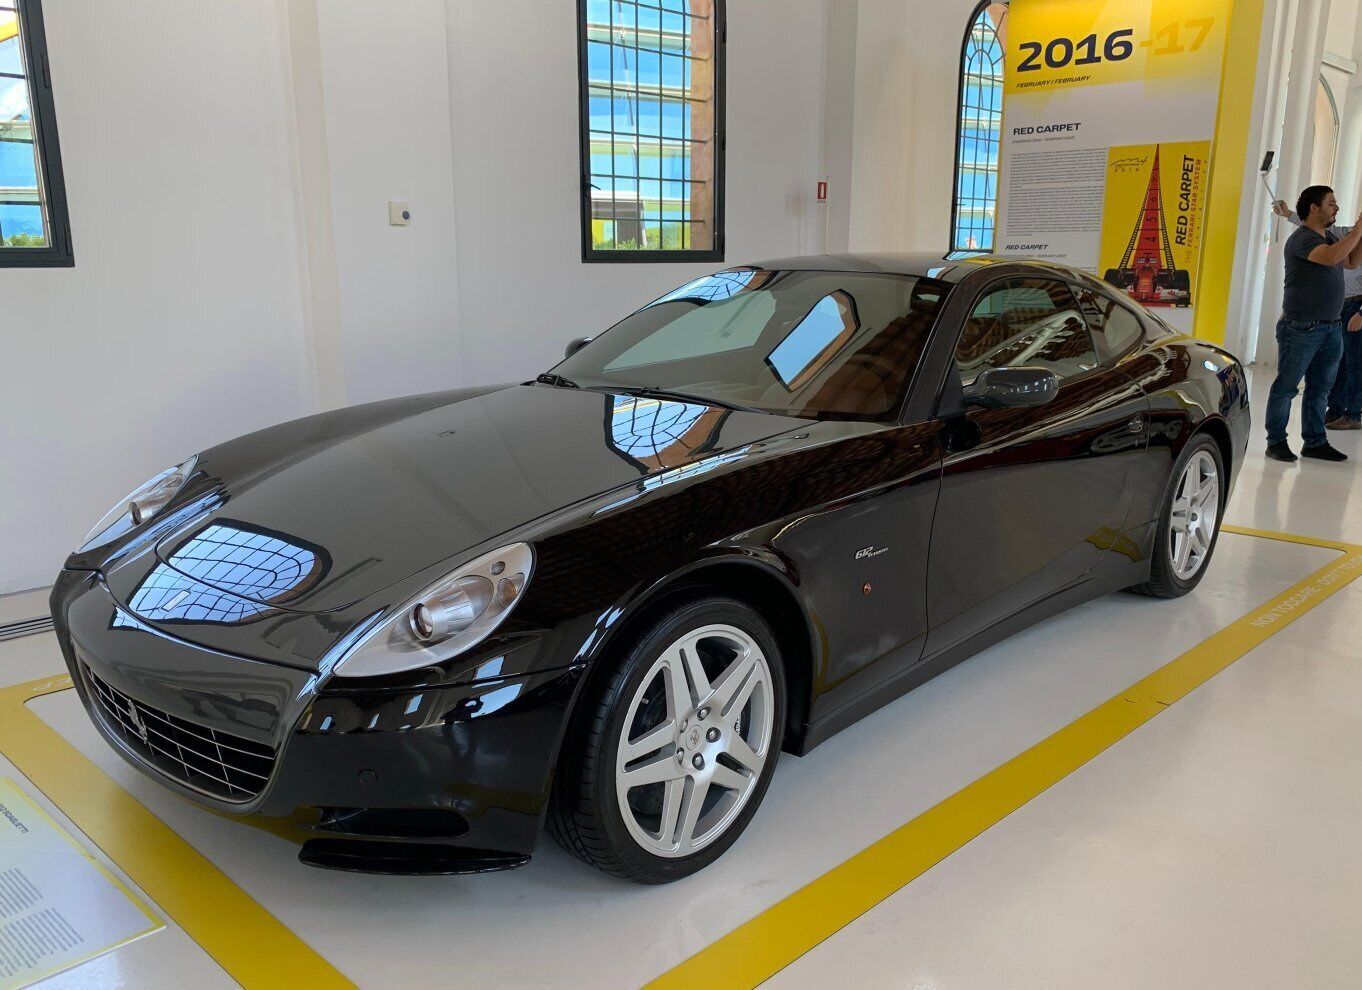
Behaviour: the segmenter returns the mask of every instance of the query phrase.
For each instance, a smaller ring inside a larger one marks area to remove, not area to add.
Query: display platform
[[[256,929],[274,948],[271,959],[314,987],[347,980],[361,986],[388,986],[398,965],[404,986],[436,985],[455,968],[466,986],[637,987],[657,979],[703,953],[752,949],[732,942],[763,913],[941,803],[1310,575],[1342,559],[1336,549],[1226,533],[1212,570],[1195,596],[1172,604],[1119,595],[1089,604],[1023,633],[946,673],[800,759],[785,756],[751,833],[711,870],[668,887],[642,888],[598,875],[545,842],[528,868],[482,877],[396,878],[317,871],[297,863],[295,847],[274,835],[210,814],[169,795],[122,762],[97,736],[70,690],[56,690],[28,703],[27,709],[75,748],[69,759],[58,753],[33,775],[50,790],[81,786],[81,777],[107,776],[127,799],[114,802],[106,815],[82,822],[89,834],[167,916],[174,928],[143,943],[186,937],[208,947],[189,966],[209,979],[229,974],[248,987],[270,970],[249,964],[261,954],[239,933]],[[805,948],[797,930],[776,946],[764,945],[768,966],[784,952],[792,962]],[[58,661],[52,640],[35,638],[28,645]],[[118,965],[119,951],[87,965]],[[55,768],[66,782],[41,779]]]

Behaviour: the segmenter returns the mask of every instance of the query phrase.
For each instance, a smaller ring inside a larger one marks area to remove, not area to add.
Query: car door
[[[1011,277],[990,283],[979,292],[959,330],[938,414],[944,456],[940,500],[935,517],[928,572],[928,658],[1061,589],[1080,582],[1095,567],[1122,529],[1130,500],[1127,481],[1145,446],[1148,403],[1140,389],[1118,369],[1102,363],[1072,288],[1059,278]],[[1052,370],[1060,382],[1055,398],[1043,406],[1030,408],[982,408],[963,404],[963,389],[986,367],[1040,366]]]

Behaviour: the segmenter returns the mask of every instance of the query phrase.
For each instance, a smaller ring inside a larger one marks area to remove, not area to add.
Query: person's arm
[[[1329,267],[1334,267],[1342,263],[1349,268],[1362,267],[1362,225],[1357,225],[1350,229],[1348,233],[1332,244],[1324,243],[1319,244],[1310,251],[1307,257],[1309,261]],[[1358,220],[1362,224],[1362,216]]]
[[[1299,227],[1301,224],[1301,219],[1295,211],[1291,210],[1285,201],[1278,200],[1273,205],[1273,212],[1274,214],[1287,220],[1292,224]]]
[[[1340,243],[1357,235],[1357,239],[1349,252],[1345,267],[1352,270],[1362,267],[1362,217],[1359,217],[1359,224],[1349,228]]]

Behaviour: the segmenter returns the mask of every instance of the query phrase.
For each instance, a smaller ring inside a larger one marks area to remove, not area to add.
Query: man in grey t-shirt
[[[1344,327],[1342,354],[1334,384],[1329,396],[1326,428],[1331,431],[1362,431],[1362,268],[1346,270],[1344,283],[1345,297],[1341,318]],[[1274,212],[1296,226],[1300,226],[1302,222],[1297,214],[1282,201],[1274,203]],[[1340,237],[1349,233],[1352,228],[1336,225],[1330,229]]]
[[[1288,445],[1286,433],[1291,404],[1303,378],[1306,383],[1302,431],[1304,446],[1301,456],[1328,461],[1344,461],[1348,458],[1329,444],[1325,424],[1327,403],[1342,352],[1342,310],[1345,296],[1344,270],[1362,267],[1362,225],[1356,225],[1341,237],[1332,229],[1339,210],[1334,192],[1326,186],[1312,186],[1301,192],[1296,211],[1303,221],[1286,243],[1283,313],[1277,325],[1278,374],[1270,390],[1266,418],[1268,458],[1286,461],[1298,460]]]

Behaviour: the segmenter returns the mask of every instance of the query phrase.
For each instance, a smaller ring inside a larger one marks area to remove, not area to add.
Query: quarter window
[[[1103,294],[1086,289],[1078,289],[1078,297],[1101,359],[1105,362],[1110,362],[1121,356],[1144,337],[1144,328],[1138,317],[1128,309]]]
[[[587,261],[721,260],[723,255],[723,174],[724,0],[579,0],[583,258]]]
[[[72,256],[43,24],[39,0],[0,0],[0,266],[71,265]]]
[[[964,384],[969,385],[985,368],[1035,366],[1051,369],[1062,382],[1096,368],[1098,360],[1076,301],[1064,283],[1043,279],[1017,279],[988,290],[976,305],[967,321],[956,351],[956,359]]]
[[[812,379],[860,329],[854,299],[846,292],[839,289],[825,295],[772,351],[765,360],[782,385],[792,392]]]

